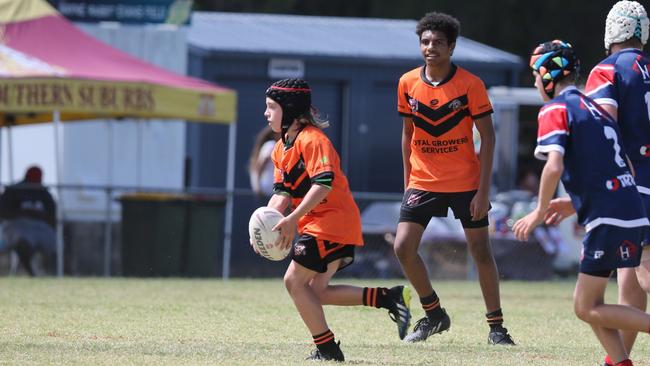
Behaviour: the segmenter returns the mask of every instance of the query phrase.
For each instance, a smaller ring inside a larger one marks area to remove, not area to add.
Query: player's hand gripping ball
[[[280,231],[272,231],[272,228],[284,217],[280,212],[275,209],[263,206],[259,208],[252,213],[249,223],[249,233],[251,245],[255,247],[256,251],[262,256],[270,260],[276,261],[280,261],[286,258],[291,248],[284,250],[275,245],[280,235]]]

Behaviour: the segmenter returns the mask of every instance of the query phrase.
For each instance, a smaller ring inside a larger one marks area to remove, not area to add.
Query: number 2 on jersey
[[[614,158],[619,167],[625,167],[626,165],[624,159],[620,156],[621,148],[618,142],[618,137],[614,128],[608,126],[604,126],[604,131],[605,137],[609,140],[613,140],[615,153]]]
[[[644,96],[645,101],[647,109],[648,114],[648,118],[650,121],[650,92],[646,92]]]

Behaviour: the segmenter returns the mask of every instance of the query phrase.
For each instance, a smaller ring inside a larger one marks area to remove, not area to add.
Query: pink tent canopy
[[[133,57],[101,42],[82,32],[60,15],[46,2],[39,0],[0,0],[0,121],[1,125],[33,123],[51,121],[53,109],[59,111],[62,120],[121,117],[186,119],[191,121],[229,123],[235,119],[236,107],[236,92],[198,79],[175,74]]]

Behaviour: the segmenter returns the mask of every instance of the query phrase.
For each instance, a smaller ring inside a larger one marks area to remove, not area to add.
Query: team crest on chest
[[[412,113],[414,113],[418,111],[418,102],[416,99],[409,97],[408,98],[408,102],[410,106]]]
[[[455,111],[462,107],[462,103],[459,99],[455,99],[449,103],[449,108]]]

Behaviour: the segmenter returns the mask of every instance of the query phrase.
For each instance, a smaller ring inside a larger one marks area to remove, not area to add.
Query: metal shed
[[[239,97],[234,190],[250,190],[247,163],[256,133],[266,125],[264,117],[264,92],[272,81],[286,77],[304,77],[313,88],[313,104],[331,121],[331,127],[325,130],[339,152],[343,169],[347,173],[351,188],[354,192],[401,192],[403,183],[400,141],[402,124],[396,110],[396,86],[401,75],[422,63],[414,20],[397,20],[258,14],[195,12],[189,32],[189,74],[224,85],[237,91]],[[227,127],[194,125],[187,128],[188,182],[191,186],[226,187],[226,155],[228,139]],[[501,85],[518,86],[518,75],[523,65],[520,57],[460,36],[452,61],[482,78],[487,87]],[[235,212],[233,231],[233,249],[243,240],[247,242],[245,225],[252,209],[260,204],[251,198],[239,197]]]

